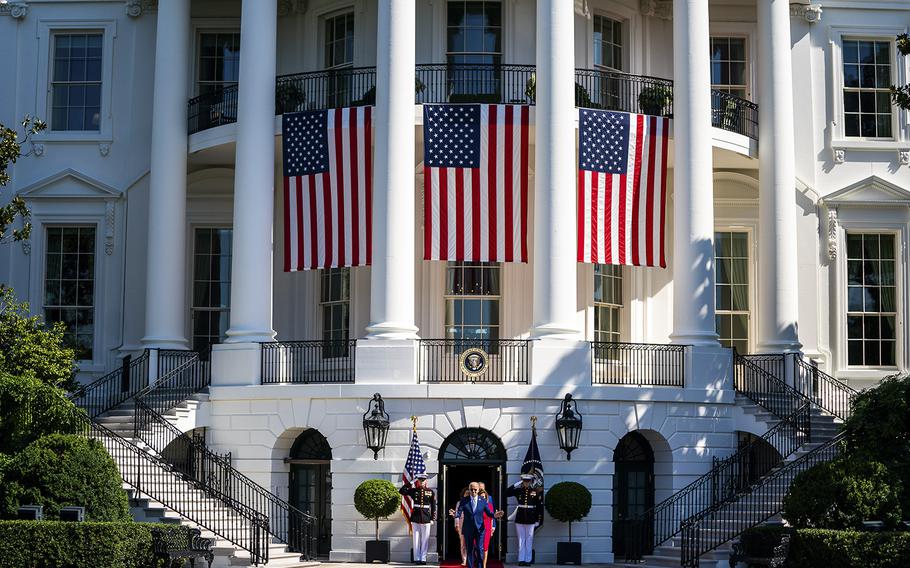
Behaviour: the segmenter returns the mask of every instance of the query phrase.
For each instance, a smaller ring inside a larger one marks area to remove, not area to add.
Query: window
[[[847,233],[847,336],[848,366],[858,366],[891,367],[896,365],[896,290],[895,269],[896,261],[894,234]]]
[[[201,95],[217,91],[227,86],[234,85],[239,81],[240,32],[202,32],[199,38],[199,62],[197,86],[197,92]]]
[[[325,19],[325,44],[324,48],[325,54],[325,69],[334,69],[352,66],[354,61],[354,13],[347,13]]]
[[[204,350],[213,344],[223,342],[229,325],[231,285],[232,229],[224,228],[197,228],[195,232],[194,270],[193,283],[193,298],[191,310],[192,330],[192,342],[194,350]]]
[[[749,296],[749,235],[745,232],[726,231],[715,233],[716,291],[716,328],[721,344],[727,347],[733,347],[741,354],[749,353],[749,323],[750,319]]]
[[[624,70],[623,37],[623,23],[604,16],[595,15],[593,19],[594,57],[594,65],[620,71]]]
[[[620,318],[623,305],[622,298],[622,266],[597,264],[594,267],[594,340],[598,342],[617,342],[621,341],[620,324]]]
[[[323,347],[323,357],[327,358],[338,357],[346,357],[348,353],[347,340],[349,336],[350,286],[350,268],[333,268],[321,270],[321,276],[322,280],[320,301],[322,320],[322,339],[331,342]]]
[[[746,37],[711,37],[710,46],[711,78],[712,88],[742,98],[746,98],[748,90]]]
[[[467,101],[472,102],[480,102],[487,99],[491,102],[498,102],[501,89],[499,74],[493,67],[501,65],[502,51],[502,28],[501,5],[499,1],[479,0],[470,1],[452,0],[448,2],[447,25],[447,57],[451,102]],[[479,69],[472,66],[482,65],[487,67]]]
[[[842,44],[843,49],[844,111],[844,132],[847,137],[881,138],[892,138],[892,115],[889,88],[892,83],[891,70],[891,41],[855,40],[844,40]]]
[[[54,33],[53,35],[53,65],[51,87],[52,107],[50,128],[54,131],[100,131],[102,84],[102,32]]]
[[[94,296],[96,227],[49,227],[46,232],[47,246],[44,282],[44,311],[46,323],[63,322],[66,327],[64,342],[74,349],[77,360],[93,360],[94,324]]]
[[[473,341],[499,340],[500,335],[500,267],[499,263],[477,262],[449,262],[447,269],[445,309],[446,338]],[[489,348],[487,352],[494,353]]]

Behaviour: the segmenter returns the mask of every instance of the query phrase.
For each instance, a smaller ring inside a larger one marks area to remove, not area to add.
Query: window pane
[[[94,334],[94,271],[95,227],[53,227],[46,229],[47,245],[44,280],[44,310],[46,323],[62,322],[66,328],[64,340],[67,345],[73,348],[80,360],[93,359],[92,345]]]
[[[194,249],[193,288],[191,315],[193,326],[193,349],[205,349],[213,344],[223,341],[229,323],[231,280],[231,250],[229,246],[221,246],[220,243],[229,242],[232,237],[232,230],[223,228],[197,228],[193,236]],[[219,246],[212,245],[219,242]]]

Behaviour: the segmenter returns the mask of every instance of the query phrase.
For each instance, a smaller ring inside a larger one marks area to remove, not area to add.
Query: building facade
[[[593,493],[593,510],[573,528],[588,562],[618,559],[623,520],[670,496],[735,450],[743,434],[762,435],[771,427],[738,403],[733,348],[740,354],[790,354],[842,383],[861,389],[910,366],[907,295],[910,218],[910,129],[906,112],[891,106],[887,87],[910,81],[894,39],[910,25],[910,1],[834,0],[816,4],[770,0],[33,0],[0,3],[3,82],[0,86],[0,121],[13,125],[25,114],[46,118],[50,127],[31,141],[2,197],[22,196],[33,212],[30,241],[0,247],[0,278],[49,321],[64,321],[86,383],[119,367],[124,356],[150,350],[210,350],[210,392],[183,429],[204,429],[207,445],[230,454],[235,469],[319,519],[319,554],[334,560],[360,560],[374,526],[352,509],[354,487],[367,478],[399,479],[408,451],[413,417],[444,511],[468,479],[486,479],[497,499],[518,474],[535,417],[547,482],[580,480]],[[425,262],[423,251],[423,104],[449,102],[531,105],[529,263]],[[363,105],[374,106],[372,266],[285,273],[280,112]],[[577,263],[575,259],[578,106],[672,116],[666,222],[667,269]],[[554,419],[567,392],[575,398],[585,426],[571,460],[558,445]],[[362,420],[374,393],[381,393],[392,424],[377,460],[366,446]],[[548,518],[537,539],[537,559],[552,560],[567,528]],[[380,523],[396,560],[408,559],[407,527],[397,518]],[[430,547],[443,558],[458,555],[452,524],[441,516]],[[517,555],[517,538],[507,527],[494,542],[496,554],[512,561]],[[468,347],[481,347],[489,369],[473,376],[461,357]]]

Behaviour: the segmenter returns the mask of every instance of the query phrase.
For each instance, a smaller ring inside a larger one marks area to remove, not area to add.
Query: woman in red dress
[[[495,526],[493,518],[484,515],[484,547],[483,568],[487,568],[487,561],[489,553],[489,547],[492,536],[495,531]],[[483,483],[480,483],[480,490],[479,495],[487,500],[487,505],[488,509],[491,513],[495,513],[495,509],[493,500],[486,491]]]

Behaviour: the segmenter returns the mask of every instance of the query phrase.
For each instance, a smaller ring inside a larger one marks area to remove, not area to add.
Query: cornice
[[[22,20],[27,16],[29,7],[27,3],[23,1],[16,1],[12,2],[0,3],[0,16],[8,16],[18,20]]]

